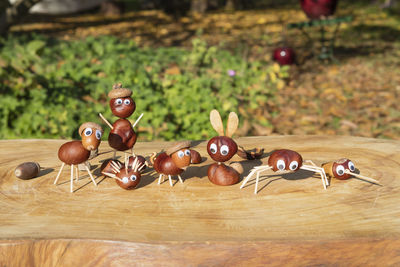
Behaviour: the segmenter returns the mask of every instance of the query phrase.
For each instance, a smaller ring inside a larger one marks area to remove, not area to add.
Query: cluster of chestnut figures
[[[133,189],[140,183],[141,173],[146,167],[152,167],[159,174],[158,185],[167,176],[172,187],[172,176],[177,176],[180,182],[184,183],[180,174],[191,164],[201,163],[201,155],[196,151],[190,148],[190,141],[177,142],[166,150],[159,153],[153,153],[148,161],[142,156],[134,154],[133,147],[137,139],[137,133],[133,130],[143,115],[142,113],[133,125],[126,119],[133,114],[136,108],[135,103],[131,97],[132,91],[125,88],[120,84],[115,84],[108,95],[110,99],[110,107],[113,114],[119,118],[112,124],[100,114],[101,119],[111,128],[107,143],[114,149],[114,157],[103,162],[100,168],[104,176],[115,179],[117,184],[124,189]],[[213,184],[226,186],[238,183],[243,169],[240,163],[232,163],[225,165],[236,153],[243,158],[250,159],[260,158],[264,151],[259,149],[254,152],[245,151],[242,147],[238,150],[238,146],[232,137],[238,127],[239,121],[237,114],[230,112],[225,132],[221,116],[217,110],[212,110],[210,114],[210,121],[212,126],[218,134],[207,142],[207,151],[209,155],[216,163],[211,164],[208,169],[208,178]],[[260,173],[267,170],[271,170],[275,172],[284,171],[294,172],[301,169],[320,174],[324,190],[329,184],[328,178],[347,179],[354,176],[372,183],[379,184],[376,180],[358,174],[354,165],[350,160],[344,159],[324,164],[320,167],[309,160],[303,160],[301,155],[293,150],[281,149],[271,153],[268,159],[268,164],[254,167],[244,179],[240,188],[243,188],[253,175],[256,174],[255,189],[256,194],[259,181]],[[59,148],[58,157],[63,162],[54,182],[56,185],[65,164],[71,165],[71,178],[70,189],[73,193],[74,167],[76,180],[79,178],[78,166],[82,166],[88,173],[93,184],[97,185],[89,167],[88,160],[95,156],[104,130],[99,124],[91,122],[85,122],[79,128],[80,141],[71,141],[64,144]],[[116,151],[124,151],[124,161],[122,162],[116,159]]]

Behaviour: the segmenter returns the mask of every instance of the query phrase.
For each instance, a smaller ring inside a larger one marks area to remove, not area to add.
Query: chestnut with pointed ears
[[[141,162],[137,156],[134,161],[130,165],[127,159],[124,166],[118,161],[112,161],[114,160],[109,161],[105,167],[102,171],[102,174],[108,177],[115,179],[117,184],[122,188],[127,190],[131,190],[137,187],[140,181],[141,177],[141,171],[146,167],[145,163]]]
[[[284,171],[295,172],[301,169],[313,172],[320,174],[322,183],[325,190],[329,183],[325,172],[323,168],[316,166],[311,160],[304,161],[301,155],[297,152],[292,150],[285,149],[281,149],[275,151],[269,156],[267,165],[254,167],[250,172],[248,176],[244,179],[240,189],[242,189],[252,176],[256,173],[256,177],[255,188],[254,193],[257,194],[260,173],[267,170],[271,170],[275,172],[282,172]],[[308,162],[312,165],[305,165],[304,162]]]
[[[238,128],[239,120],[237,115],[234,111],[229,114],[226,130],[225,133],[222,120],[218,111],[214,109],[210,113],[210,121],[213,128],[220,135],[210,139],[207,145],[207,151],[212,159],[218,162],[210,165],[208,171],[208,177],[211,182],[217,185],[232,185],[237,183],[240,178],[240,168],[238,168],[238,164],[231,166],[224,165],[223,163],[231,159],[236,154],[238,147],[235,141],[231,138]]]
[[[63,162],[54,183],[56,185],[62,170],[65,164],[71,165],[71,178],[70,191],[73,192],[74,165],[85,163],[84,165],[93,183],[97,186],[97,185],[87,165],[87,162],[90,156],[90,152],[96,150],[100,144],[103,131],[102,127],[96,123],[90,122],[86,122],[81,125],[79,129],[79,134],[83,140],[79,141],[71,141],[64,144],[59,148],[58,155],[59,159]],[[76,177],[78,181],[79,171],[76,165]]]
[[[176,143],[169,148],[165,152],[158,154],[154,152],[150,158],[150,162],[151,162],[155,170],[159,175],[158,184],[160,184],[162,177],[164,179],[164,175],[168,177],[170,186],[173,186],[171,176],[176,175],[181,183],[184,183],[180,175],[191,163],[190,141],[182,141]]]
[[[368,177],[355,173],[356,169],[354,163],[350,160],[346,158],[343,158],[336,161],[326,163],[322,164],[322,167],[330,178],[335,178],[341,180],[345,180],[350,178],[353,176],[359,179],[372,183],[379,185],[381,185],[380,182],[372,178]]]

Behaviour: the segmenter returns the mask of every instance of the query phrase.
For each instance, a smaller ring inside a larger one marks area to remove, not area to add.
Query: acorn
[[[23,180],[28,180],[37,177],[40,171],[40,167],[39,163],[35,162],[25,162],[17,166],[14,172],[16,177]]]

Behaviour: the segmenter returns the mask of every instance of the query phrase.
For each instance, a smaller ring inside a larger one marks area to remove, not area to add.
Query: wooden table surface
[[[69,167],[65,168],[56,187],[53,182],[61,163],[57,157],[58,148],[66,140],[10,140],[0,141],[0,266],[65,265],[85,266],[98,265],[183,265],[187,266],[210,265],[239,265],[248,266],[268,263],[273,266],[292,265],[328,265],[365,266],[377,264],[381,266],[400,265],[400,141],[348,137],[322,136],[274,136],[239,138],[236,142],[246,148],[263,147],[266,153],[279,148],[293,149],[301,153],[304,159],[310,159],[319,164],[344,157],[350,158],[362,174],[380,180],[382,187],[353,178],[345,181],[333,180],[326,191],[317,175],[304,171],[287,174],[265,172],[259,185],[259,194],[254,194],[254,181],[240,191],[240,184],[224,187],[211,184],[207,177],[207,167],[212,161],[206,152],[206,142],[194,142],[195,149],[208,159],[199,165],[193,165],[183,174],[184,184],[176,183],[171,188],[168,182],[157,186],[157,176],[152,169],[145,172],[137,189],[130,191],[122,190],[112,179],[99,176],[98,168],[103,160],[113,156],[107,142],[103,142],[99,148],[100,156],[90,161],[99,186],[95,187],[84,173],[74,185],[75,193],[69,193]],[[36,161],[45,168],[37,178],[30,180],[18,180],[13,173],[16,166],[24,161]],[[135,153],[146,156],[169,145],[165,142],[136,143]],[[246,176],[251,168],[267,161],[265,157],[255,161],[242,161],[244,172],[242,176]],[[233,161],[241,160],[238,156],[234,156]]]

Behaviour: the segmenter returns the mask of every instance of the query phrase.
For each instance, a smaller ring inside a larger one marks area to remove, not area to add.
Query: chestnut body
[[[110,132],[108,139],[109,145],[113,148],[119,151],[124,151],[132,148],[136,142],[137,136],[137,135],[133,129],[131,124],[128,120],[124,119],[119,119],[113,123],[113,128]]]
[[[327,174],[332,177],[341,180],[345,180],[349,179],[352,175],[350,173],[346,173],[345,170],[349,170],[353,172],[355,171],[355,168],[353,163],[348,159],[343,158],[337,161],[326,163],[322,165],[322,166]]]
[[[88,159],[90,155],[90,151],[84,148],[81,141],[71,141],[62,145],[59,149],[58,154],[58,158],[63,162],[69,165],[74,164],[72,165],[80,164],[88,160]]]
[[[295,171],[299,169],[302,165],[303,161],[302,156],[297,152],[292,150],[284,149],[280,149],[282,150],[277,150],[273,152],[270,156],[268,160],[268,165],[271,166],[273,171],[280,171],[284,170],[291,171]],[[285,163],[283,165],[279,165],[283,163],[281,162]],[[293,163],[298,163],[296,164]]]
[[[16,167],[15,172],[14,172],[16,177],[20,179],[26,180],[31,179],[35,177],[39,174],[40,170],[40,165],[36,162],[24,162]]]
[[[153,166],[157,173],[158,173],[166,175],[177,175],[181,174],[184,170],[180,168],[177,167],[177,166],[171,157],[167,155],[168,154],[164,152],[160,154],[155,158]]]
[[[238,183],[240,178],[240,174],[234,169],[231,167],[224,164],[223,164],[214,163],[209,166],[207,174],[210,181],[215,184],[218,185],[226,186],[231,185]]]
[[[322,17],[333,15],[336,9],[337,4],[338,0],[300,0],[301,6],[301,7],[309,19],[319,19]]]

